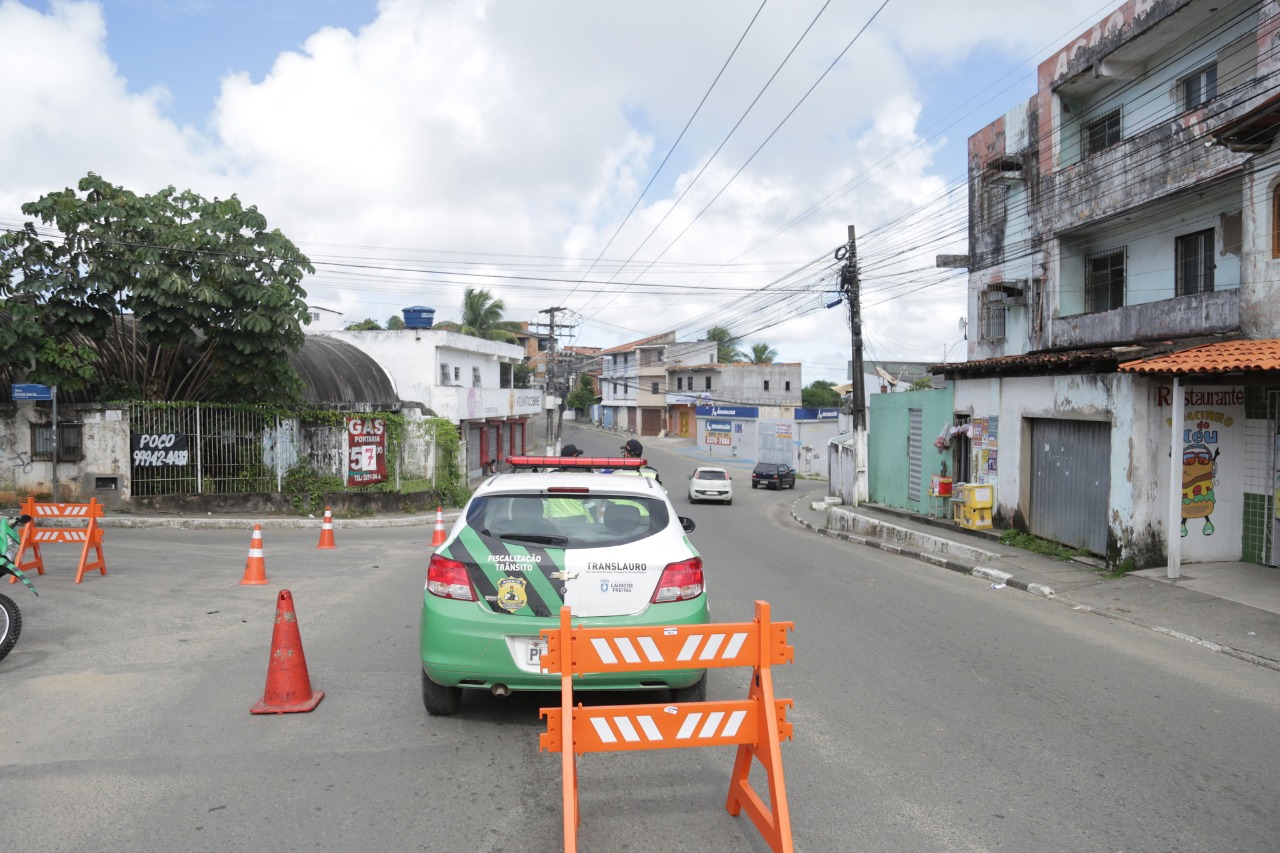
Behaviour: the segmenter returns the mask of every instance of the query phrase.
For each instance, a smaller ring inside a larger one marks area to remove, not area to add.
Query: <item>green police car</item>
[[[558,627],[560,607],[568,604],[575,621],[588,625],[640,626],[708,623],[709,615],[702,559],[687,537],[694,523],[677,516],[663,488],[647,476],[618,476],[647,465],[643,459],[602,458],[514,457],[507,461],[513,470],[489,478],[475,492],[449,534],[430,559],[423,599],[420,633],[423,702],[428,713],[441,716],[457,712],[464,689],[485,690],[501,696],[517,690],[560,690],[560,676],[542,672],[539,660],[546,647],[539,632]],[[669,689],[674,701],[702,701],[706,693],[706,670],[587,675],[574,683],[582,690]]]

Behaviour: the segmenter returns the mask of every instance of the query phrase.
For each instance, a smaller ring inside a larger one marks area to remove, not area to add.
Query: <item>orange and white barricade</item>
[[[85,573],[97,569],[102,575],[106,574],[105,558],[102,545],[103,531],[96,521],[104,515],[103,505],[94,497],[86,503],[37,503],[33,497],[28,497],[21,507],[21,513],[30,516],[32,520],[23,527],[16,563],[19,569],[25,571],[35,568],[39,575],[44,575],[44,564],[40,546],[61,542],[83,542],[75,583],[80,583]],[[87,526],[79,527],[57,526],[41,526],[50,520],[69,521],[87,521]],[[91,549],[96,553],[96,559],[90,562],[89,557]],[[27,551],[32,552],[32,558],[24,560]]]
[[[541,658],[542,671],[562,674],[561,707],[541,709],[540,715],[547,719],[547,731],[540,735],[540,749],[562,754],[564,817],[564,850],[568,853],[576,852],[579,815],[576,754],[738,744],[726,805],[731,815],[738,816],[744,809],[774,853],[794,852],[779,743],[792,737],[792,726],[784,717],[793,700],[774,698],[771,665],[793,662],[794,648],[787,641],[793,622],[771,622],[769,604],[757,600],[753,622],[618,628],[572,626],[569,607],[561,608],[560,628],[542,631],[548,648]],[[587,707],[572,704],[573,677],[580,674],[746,667],[754,668],[746,700]],[[760,761],[768,780],[768,805],[748,783],[753,759]]]

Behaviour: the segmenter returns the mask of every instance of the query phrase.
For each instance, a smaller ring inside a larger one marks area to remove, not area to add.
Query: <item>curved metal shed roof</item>
[[[289,357],[289,362],[303,380],[305,400],[310,403],[337,404],[372,404],[374,408],[393,409],[400,400],[390,378],[374,359],[351,344],[333,338],[308,334],[302,347]]]

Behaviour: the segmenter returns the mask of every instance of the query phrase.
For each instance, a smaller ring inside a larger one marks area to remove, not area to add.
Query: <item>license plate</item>
[[[547,651],[547,646],[545,641],[532,641],[528,648],[527,655],[527,662],[532,665],[538,665],[542,656]]]

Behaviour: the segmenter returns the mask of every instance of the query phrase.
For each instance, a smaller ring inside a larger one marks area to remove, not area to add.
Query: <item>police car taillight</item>
[[[444,598],[472,601],[476,600],[474,589],[469,579],[465,565],[460,562],[443,557],[434,553],[429,563],[426,587],[427,591],[436,596]]]
[[[650,603],[674,602],[693,599],[704,592],[703,561],[698,556],[687,560],[670,564],[665,567]]]

